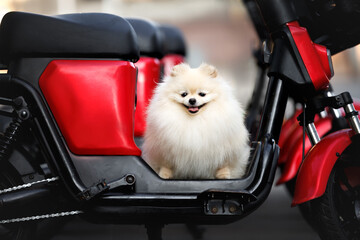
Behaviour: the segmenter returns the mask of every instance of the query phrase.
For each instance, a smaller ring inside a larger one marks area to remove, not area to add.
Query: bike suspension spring
[[[12,152],[14,143],[16,142],[16,138],[21,128],[21,123],[23,122],[19,119],[13,119],[13,120],[6,129],[4,133],[0,136],[0,162],[8,158]]]

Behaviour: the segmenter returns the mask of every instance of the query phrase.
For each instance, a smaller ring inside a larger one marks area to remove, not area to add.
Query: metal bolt
[[[232,204],[229,208],[229,212],[232,213],[236,212],[237,211],[237,207],[233,205]]]
[[[135,177],[132,175],[128,175],[126,178],[126,182],[129,184],[131,184],[135,182]]]
[[[211,210],[212,213],[214,214],[218,212],[218,208],[216,207],[212,207]]]
[[[21,119],[26,120],[29,116],[29,112],[26,110],[21,110],[19,115]]]

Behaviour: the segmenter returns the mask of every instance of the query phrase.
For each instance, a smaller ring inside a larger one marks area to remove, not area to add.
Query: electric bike
[[[287,187],[294,196],[293,206],[301,202],[300,209],[307,220],[318,232],[322,239],[359,239],[359,227],[357,213],[357,165],[355,161],[357,154],[354,150],[356,145],[358,118],[355,110],[358,106],[358,102],[350,106],[345,111],[345,118],[355,120],[349,120],[353,130],[349,135],[352,140],[340,143],[341,139],[344,140],[347,130],[338,130],[346,128],[341,112],[336,110],[347,101],[348,94],[343,93],[338,96],[333,96],[331,89],[328,87],[315,97],[300,96],[296,94],[290,94],[295,100],[303,104],[303,113],[298,117],[301,110],[295,111],[294,115],[284,123],[279,143],[281,150],[279,163],[282,167],[282,176],[277,183],[287,183]],[[286,5],[296,10],[298,17],[298,22],[308,30],[311,38],[315,43],[313,47],[318,48],[317,44],[325,45],[333,55],[359,43],[359,29],[350,23],[359,19],[357,12],[359,5],[353,1],[344,1],[336,3],[329,1],[301,1],[289,3],[278,1],[278,7],[282,8]],[[244,1],[248,9],[260,38],[265,41],[272,42],[272,37],[279,30],[271,29],[272,24],[280,18],[271,19],[266,17],[272,14],[263,13],[261,9],[266,9],[266,3],[251,1]],[[305,128],[309,138],[302,137],[302,129],[297,123],[299,119],[302,126],[308,124]],[[313,62],[303,59],[303,63],[311,68],[316,68]],[[341,145],[333,153],[332,144]],[[293,29],[294,33],[300,36],[300,29]],[[304,160],[304,155],[310,150],[308,154]],[[308,74],[312,74],[311,70],[307,70]],[[306,117],[306,113],[310,114],[310,118]],[[323,140],[319,138],[328,135]],[[288,14],[281,17],[288,18]],[[326,106],[327,112],[323,111]],[[330,154],[325,156],[324,152]]]
[[[306,157],[298,175],[294,198],[294,205],[310,201],[311,205],[324,205],[317,197],[323,198],[341,189],[343,194],[340,205],[347,202],[356,191],[352,176],[356,176],[353,158],[360,124],[350,96],[347,92],[334,97],[324,97],[323,91],[327,89],[332,74],[331,53],[335,53],[357,44],[359,32],[353,29],[348,38],[335,38],[338,33],[331,32],[332,28],[317,30],[315,23],[325,23],[317,19],[317,5],[307,1],[257,0],[256,4],[267,29],[269,48],[267,61],[269,79],[258,132],[253,142],[247,173],[242,179],[214,180],[163,180],[141,159],[141,151],[134,141],[134,127],[137,69],[135,65],[140,57],[140,41],[129,21],[114,15],[93,13],[47,16],[18,12],[10,12],[3,18],[0,28],[0,58],[9,71],[0,76],[0,102],[2,106],[0,114],[8,123],[1,134],[0,159],[1,165],[0,220],[2,235],[12,239],[26,239],[37,224],[46,219],[77,215],[90,222],[126,224],[143,224],[147,227],[150,239],[160,239],[162,224],[175,223],[204,224],[227,224],[238,220],[254,211],[264,202],[271,190],[280,150],[277,144],[280,134],[287,100],[290,95],[306,106],[301,118],[304,126],[315,145]],[[319,142],[313,122],[315,114],[328,106],[344,110],[352,128],[333,133]],[[321,234],[328,234],[319,217],[318,228]],[[345,169],[344,174],[339,174],[336,169]],[[337,209],[333,202],[326,207]],[[358,206],[355,200],[354,205],[348,204],[349,208]],[[345,37],[348,29],[346,25],[343,30]],[[311,168],[313,162],[318,168]]]

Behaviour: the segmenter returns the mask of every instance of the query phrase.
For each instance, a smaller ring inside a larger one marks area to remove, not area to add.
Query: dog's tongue
[[[192,112],[196,112],[200,109],[197,107],[189,107],[188,110]]]

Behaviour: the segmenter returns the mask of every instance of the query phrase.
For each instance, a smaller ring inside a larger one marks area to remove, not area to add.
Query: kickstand
[[[162,240],[162,229],[164,226],[163,224],[159,224],[154,223],[150,224],[146,224],[145,226],[147,230],[148,240]]]

